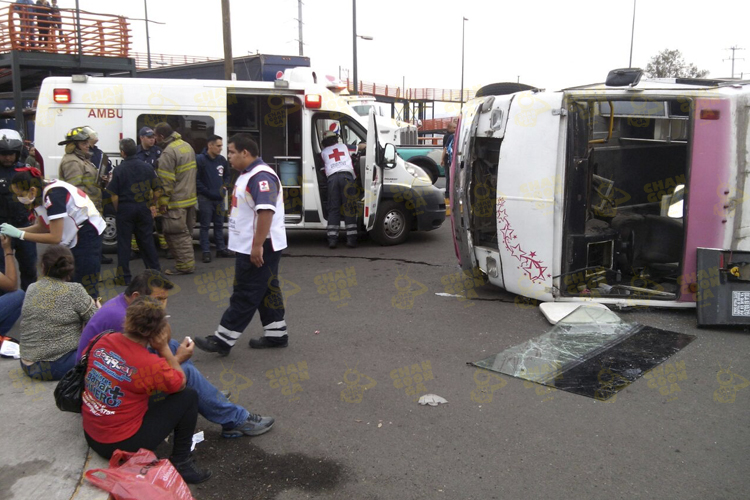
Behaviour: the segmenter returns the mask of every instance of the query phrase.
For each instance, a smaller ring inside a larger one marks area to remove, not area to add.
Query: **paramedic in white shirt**
[[[329,131],[324,134],[321,144],[322,149],[321,154],[327,179],[327,199],[328,203],[327,226],[328,247],[334,250],[337,246],[342,212],[343,213],[348,247],[353,248],[357,247],[357,201],[359,197],[359,191],[355,179],[355,175],[351,157],[346,145],[339,142],[338,136],[335,132]]]
[[[279,177],[259,156],[259,146],[246,134],[238,134],[228,139],[228,159],[232,168],[240,172],[233,191],[229,222],[229,237],[228,248],[235,253],[235,284],[228,308],[224,313],[215,333],[204,338],[196,338],[195,343],[200,349],[226,357],[258,310],[264,332],[262,337],[250,340],[250,348],[266,348],[287,347],[288,340],[284,306],[278,278],[279,263],[282,251],[287,246],[284,219],[284,207],[282,187]]]
[[[59,180],[47,181],[43,179],[39,170],[32,167],[20,168],[11,181],[11,189],[19,201],[26,205],[36,213],[36,221],[34,225],[19,229],[9,224],[0,224],[0,233],[10,237],[42,244],[60,244],[70,249],[75,259],[75,270],[73,281],[82,284],[93,299],[98,297],[98,286],[101,264],[102,233],[107,225],[89,197],[75,186]]]

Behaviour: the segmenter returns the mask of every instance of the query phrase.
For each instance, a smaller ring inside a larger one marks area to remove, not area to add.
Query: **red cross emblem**
[[[341,158],[341,157],[345,156],[345,152],[338,150],[340,149],[334,149],[332,153],[329,155],[329,159],[334,159],[335,162],[339,162]]]

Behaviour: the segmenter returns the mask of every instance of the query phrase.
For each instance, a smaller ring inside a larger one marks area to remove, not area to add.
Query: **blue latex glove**
[[[0,224],[0,234],[13,238],[21,238],[24,233],[12,225],[7,223]]]

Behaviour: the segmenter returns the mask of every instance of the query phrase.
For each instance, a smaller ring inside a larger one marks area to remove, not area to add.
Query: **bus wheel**
[[[115,216],[109,215],[105,215],[104,218],[106,225],[105,229],[102,235],[103,240],[102,245],[104,253],[115,253],[117,250],[117,233]]]
[[[372,231],[374,239],[381,245],[388,246],[401,244],[407,240],[410,230],[410,218],[404,206],[392,200],[388,200],[381,203],[378,209],[375,225]]]

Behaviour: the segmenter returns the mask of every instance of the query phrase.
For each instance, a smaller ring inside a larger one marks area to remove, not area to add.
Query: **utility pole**
[[[144,0],[145,20],[146,27],[147,47],[147,58],[148,68],[151,69],[152,65],[150,47],[149,25],[148,16],[147,4],[147,0]]]
[[[631,34],[631,38],[630,55],[628,67],[631,68],[632,66],[632,55],[633,51],[634,35],[635,18],[636,12],[636,0],[634,0],[633,11],[633,16]]]
[[[298,0],[298,32],[299,52],[299,56],[303,56],[303,32],[302,9],[302,0]]]
[[[725,50],[731,50],[732,54],[731,58],[726,58],[728,59],[723,59],[723,61],[729,60],[731,59],[732,63],[732,65],[731,78],[734,79],[735,67],[735,52],[739,50],[745,50],[744,48],[740,48],[736,46],[733,46]],[[744,60],[744,58],[740,58],[740,60]]]
[[[356,0],[352,0],[353,24],[353,73],[354,95],[359,95],[358,83],[357,64],[357,40],[356,17]]]
[[[224,53],[224,60],[225,80],[231,80],[234,72],[232,52],[231,30],[230,17],[230,11],[229,0],[221,0],[222,10],[223,31]]]

